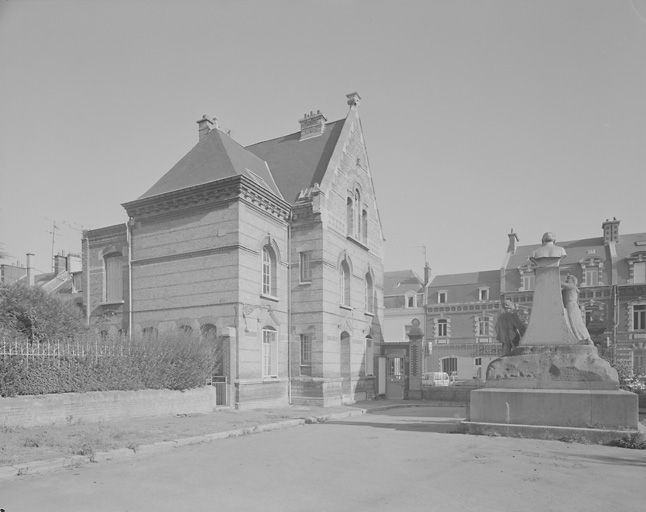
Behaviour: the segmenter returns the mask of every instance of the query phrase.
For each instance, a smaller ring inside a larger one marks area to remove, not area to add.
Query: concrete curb
[[[0,481],[26,475],[42,474],[59,470],[93,463],[125,460],[163,453],[179,447],[205,443],[217,440],[244,436],[252,434],[292,428],[307,424],[322,423],[332,420],[362,415],[366,412],[364,408],[354,410],[302,418],[289,419],[282,421],[262,424],[225,431],[177,439],[170,441],[163,441],[127,448],[120,448],[88,455],[77,455],[52,459],[38,460],[7,466],[0,467]]]

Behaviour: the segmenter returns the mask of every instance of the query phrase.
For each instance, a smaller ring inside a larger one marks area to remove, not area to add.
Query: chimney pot
[[[347,94],[346,93],[347,103],[351,108],[353,106],[358,107],[360,103],[361,99],[360,95],[356,92],[351,93]]]
[[[205,114],[201,119],[197,121],[198,127],[198,139],[199,141],[203,140],[206,135],[213,129],[211,128],[218,128],[217,123],[215,118],[211,119]]]
[[[308,114],[304,114],[303,118],[299,122],[301,126],[301,135],[299,140],[304,140],[316,137],[324,133],[326,118],[319,109],[315,114],[313,110]]]

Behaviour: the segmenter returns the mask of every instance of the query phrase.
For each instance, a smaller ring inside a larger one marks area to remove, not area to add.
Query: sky
[[[422,269],[425,255],[434,275],[499,269],[507,246],[507,234],[513,226],[521,245],[539,243],[543,232],[552,230],[560,241],[601,236],[601,221],[612,216],[621,220],[620,233],[646,233],[646,0],[391,0],[217,0],[213,1],[113,0],[0,0],[0,247],[6,255],[3,263],[25,262],[25,252],[35,252],[35,267],[50,272],[52,251],[80,252],[81,231],[127,221],[121,204],[139,197],[197,142],[197,121],[204,113],[214,117],[243,146],[297,131],[303,113],[320,109],[331,122],[347,114],[346,93],[357,91],[362,97],[360,111],[386,244],[385,270]]]

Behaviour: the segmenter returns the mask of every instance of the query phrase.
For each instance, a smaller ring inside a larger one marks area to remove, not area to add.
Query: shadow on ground
[[[325,423],[331,425],[338,425],[362,427],[370,427],[388,429],[403,431],[431,432],[442,433],[460,433],[460,426],[454,419],[443,421],[406,422],[404,421],[396,422],[375,422],[363,421],[359,422],[347,421],[330,421]]]

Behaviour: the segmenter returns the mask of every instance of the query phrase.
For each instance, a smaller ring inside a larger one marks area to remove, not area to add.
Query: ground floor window
[[[265,327],[262,332],[263,370],[263,377],[276,377],[278,372],[277,369],[277,333],[275,329],[271,327]]]
[[[448,357],[443,359],[442,358],[441,364],[442,362],[442,371],[447,373],[450,375],[453,373],[457,373],[457,358],[455,357]]]
[[[311,376],[312,348],[312,339],[311,335],[307,334],[300,334],[300,367],[301,375]]]

